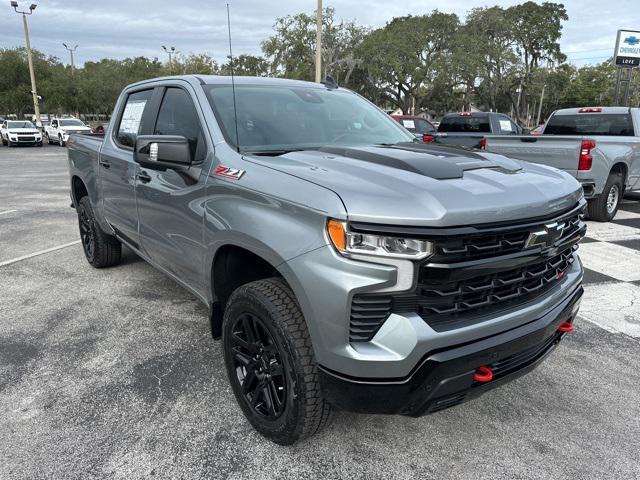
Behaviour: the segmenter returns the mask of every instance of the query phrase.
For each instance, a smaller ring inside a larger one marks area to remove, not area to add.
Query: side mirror
[[[193,161],[188,141],[184,136],[154,135],[145,135],[137,137],[134,150],[134,161],[145,167],[154,168],[169,168],[179,166],[190,166]]]

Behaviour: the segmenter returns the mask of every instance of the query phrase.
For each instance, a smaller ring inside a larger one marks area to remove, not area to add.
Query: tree
[[[443,69],[450,65],[450,46],[454,35],[459,26],[459,18],[453,14],[446,14],[435,11],[429,15],[400,17],[394,19],[384,27],[373,31],[367,35],[358,51],[358,55],[364,59],[364,68],[381,90],[384,98],[404,112],[410,111],[421,87],[429,88]]]
[[[561,22],[569,19],[564,5],[555,3],[546,2],[539,4],[529,1],[528,2],[508,8],[506,14],[511,26],[511,33],[515,42],[515,50],[522,59],[523,71],[520,82],[520,93],[515,101],[512,100],[517,117],[521,116],[521,102],[517,99],[523,99],[530,84],[533,72],[540,66],[543,61],[553,65],[566,61],[566,56],[561,52],[559,42],[561,35],[562,26]]]
[[[269,62],[262,57],[245,54],[242,54],[234,58],[234,75],[239,76],[247,76],[264,77],[269,75]],[[221,67],[220,74],[225,75],[231,75],[230,61]]]
[[[303,13],[295,15],[291,15],[277,19],[274,26],[275,34],[262,43],[262,49],[270,64],[270,73],[275,76],[312,81],[315,76],[316,17]],[[344,21],[336,22],[334,9],[328,8],[323,10],[323,33],[322,60],[324,75],[331,75],[336,81],[348,84],[354,69],[360,62],[355,53],[357,47],[365,36],[366,29],[357,25],[353,22]]]

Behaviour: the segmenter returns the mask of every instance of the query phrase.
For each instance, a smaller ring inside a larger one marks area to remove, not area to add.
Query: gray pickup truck
[[[462,112],[458,113],[449,113],[444,116],[438,126],[437,132],[434,136],[433,141],[439,144],[461,146],[475,148],[484,148],[485,137],[489,135],[518,135],[528,133],[527,131],[518,125],[508,116],[504,114],[495,112]]]
[[[487,150],[527,161],[556,167],[572,175],[582,184],[585,196],[588,200],[588,213],[590,218],[599,221],[613,220],[624,192],[640,189],[640,109],[623,107],[584,107],[558,110],[551,115],[540,136],[486,137],[485,146]]]
[[[205,76],[186,76],[149,80],[128,86],[121,94],[104,138],[72,135],[68,142],[71,197],[79,218],[80,234],[87,262],[98,268],[118,264],[123,244],[202,300],[209,307],[212,336],[221,338],[229,380],[242,411],[256,430],[277,443],[289,444],[310,435],[327,423],[333,409],[418,416],[454,406],[532,370],[572,328],[582,293],[582,266],[575,249],[584,232],[582,188],[571,176],[547,167],[523,163],[494,154],[457,150],[416,142],[414,136],[367,100],[338,86],[276,79]]]

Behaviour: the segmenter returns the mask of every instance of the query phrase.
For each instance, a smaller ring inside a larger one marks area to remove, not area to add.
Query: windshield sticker
[[[413,120],[402,120],[402,123],[405,128],[410,129],[415,129],[415,121]]]
[[[512,132],[511,122],[508,120],[500,119],[499,121],[501,130],[504,131]]]
[[[132,101],[127,103],[121,119],[119,131],[122,133],[137,135],[139,128],[143,112],[147,101],[145,100],[140,100],[138,101]]]

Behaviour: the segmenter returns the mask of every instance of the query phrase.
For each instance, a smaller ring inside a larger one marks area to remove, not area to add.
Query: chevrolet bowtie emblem
[[[564,222],[554,222],[549,224],[545,224],[541,229],[530,233],[525,244],[525,249],[536,246],[551,247],[560,239],[566,225]]]

